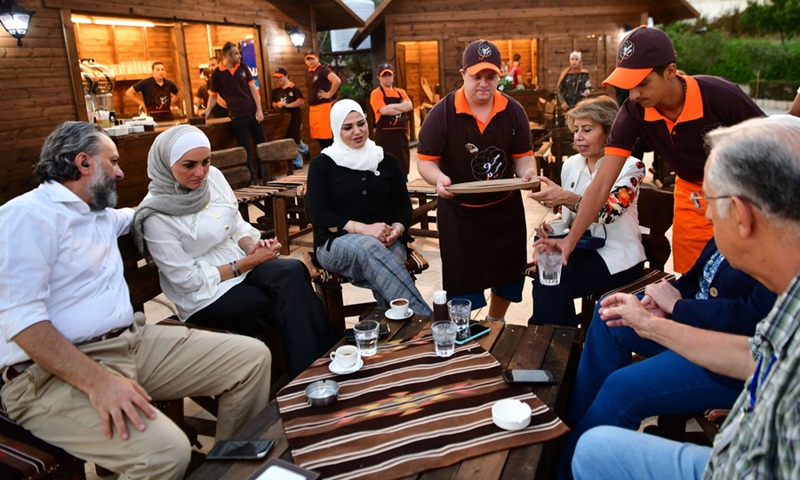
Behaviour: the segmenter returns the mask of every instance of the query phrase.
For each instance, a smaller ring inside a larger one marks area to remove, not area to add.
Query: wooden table
[[[577,366],[578,352],[575,342],[576,330],[568,327],[506,325],[500,322],[492,322],[492,332],[479,339],[478,343],[495,357],[503,368],[538,369],[549,369],[557,379],[557,385],[536,386],[531,389],[543,402],[561,416],[565,410]],[[562,438],[542,444],[534,444],[475,457],[450,466],[424,472],[407,479],[427,480],[459,478],[489,480],[514,480],[540,478],[555,478],[557,449]],[[292,462],[276,401],[272,402],[236,434],[235,438],[274,438],[276,442],[268,457],[276,457]],[[189,480],[245,479],[259,468],[264,462],[207,461],[190,476]],[[376,308],[361,317],[376,319],[388,324],[392,331],[387,339],[410,337],[430,326],[430,317],[417,315],[404,322],[389,321],[384,317],[384,309]]]

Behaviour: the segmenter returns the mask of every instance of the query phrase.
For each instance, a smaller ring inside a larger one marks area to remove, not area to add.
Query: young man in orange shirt
[[[407,178],[410,168],[410,154],[409,150],[407,113],[413,109],[412,103],[406,92],[402,89],[393,87],[395,70],[390,63],[383,63],[378,68],[380,85],[370,93],[370,105],[375,115],[376,143],[398,160],[404,173]]]

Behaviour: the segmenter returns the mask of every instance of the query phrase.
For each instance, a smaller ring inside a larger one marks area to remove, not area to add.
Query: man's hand
[[[680,292],[670,283],[662,281],[658,283],[647,285],[645,289],[645,295],[651,299],[656,305],[668,315],[672,315],[676,302],[682,299]]]
[[[119,433],[122,440],[127,440],[129,436],[125,417],[127,417],[138,431],[145,431],[146,425],[140,415],[140,411],[148,418],[152,420],[156,418],[156,412],[150,404],[151,398],[147,393],[137,382],[120,376],[108,371],[104,371],[103,375],[93,383],[94,387],[87,392],[92,406],[97,410],[103,425],[104,436],[108,439],[113,438],[113,432],[112,425]]]
[[[665,321],[649,313],[636,296],[628,294],[618,293],[609,296],[601,300],[600,318],[607,323],[608,327],[627,326],[633,328],[640,337],[652,340],[652,325],[654,321]]]
[[[448,175],[441,174],[437,180],[436,185],[436,189],[438,196],[447,199],[452,199],[455,195],[447,190],[446,187],[452,186],[452,182]]]
[[[263,121],[264,117],[263,112],[259,110],[259,111],[256,112],[256,118],[258,123],[260,123]]]

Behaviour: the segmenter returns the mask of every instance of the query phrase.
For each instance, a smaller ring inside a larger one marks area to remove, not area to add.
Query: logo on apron
[[[472,176],[478,180],[489,180],[502,178],[507,164],[507,160],[504,152],[496,147],[490,147],[479,153],[471,160]],[[472,146],[470,143],[468,146]]]

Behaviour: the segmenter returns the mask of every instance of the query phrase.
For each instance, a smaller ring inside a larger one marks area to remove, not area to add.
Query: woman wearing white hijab
[[[380,307],[388,307],[388,302],[396,298],[407,298],[414,313],[430,315],[432,311],[414,284],[405,266],[407,234],[412,209],[405,183],[405,177],[396,158],[386,153],[369,138],[366,118],[360,105],[353,100],[341,100],[333,105],[331,112],[331,124],[333,132],[333,144],[312,160],[308,173],[307,196],[315,237],[314,245],[317,260],[324,269],[347,277],[354,285],[371,289]]]
[[[171,128],[157,137],[148,155],[149,192],[138,208],[134,222],[136,242],[142,249],[142,239],[158,268],[162,290],[176,304],[181,321],[252,335],[266,329],[277,328],[280,334],[290,376],[297,375],[328,350],[334,342],[329,320],[323,304],[313,291],[303,265],[299,261],[278,258],[281,245],[275,240],[261,240],[260,233],[241,217],[234,193],[221,172],[210,164],[210,144],[208,138],[196,127],[185,125]]]

